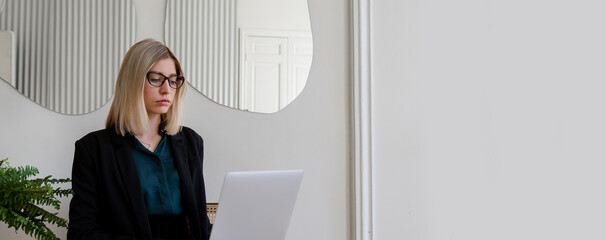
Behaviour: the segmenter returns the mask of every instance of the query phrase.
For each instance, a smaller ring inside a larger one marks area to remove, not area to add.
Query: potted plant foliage
[[[21,230],[37,239],[60,239],[49,229],[47,224],[51,224],[60,227],[67,228],[67,220],[57,216],[57,212],[52,213],[42,208],[45,206],[52,206],[55,210],[59,210],[60,201],[56,198],[68,196],[72,193],[71,189],[61,189],[52,185],[70,182],[70,178],[64,179],[55,179],[50,176],[42,178],[31,178],[39,173],[38,169],[32,166],[18,167],[11,167],[6,158],[0,161],[0,220],[8,224],[9,228],[15,228],[15,231]]]

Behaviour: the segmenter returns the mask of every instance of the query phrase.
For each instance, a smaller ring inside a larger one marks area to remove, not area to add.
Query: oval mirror
[[[83,114],[96,110],[105,104],[113,94],[115,81],[122,57],[135,40],[135,12],[130,0],[123,1],[109,0],[5,0],[4,8],[0,15],[0,78],[6,81],[24,95],[47,109],[65,114]]]
[[[167,0],[166,32],[165,41],[180,60],[184,70],[184,74],[190,85],[215,102],[230,107],[247,111],[265,113],[277,112],[295,99],[303,89],[307,80],[312,60],[313,47],[307,0]]]

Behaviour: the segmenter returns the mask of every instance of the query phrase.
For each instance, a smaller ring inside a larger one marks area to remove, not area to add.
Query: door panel
[[[244,110],[266,113],[276,112],[283,108],[295,99],[302,91],[306,83],[311,64],[313,48],[311,34],[306,33],[274,30],[241,30],[241,60],[242,72],[240,84],[240,108]]]

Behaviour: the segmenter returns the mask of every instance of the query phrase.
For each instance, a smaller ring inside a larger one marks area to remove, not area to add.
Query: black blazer
[[[75,143],[75,151],[72,172],[72,186],[74,194],[70,204],[69,215],[69,224],[67,239],[152,239],[146,206],[143,197],[139,177],[134,163],[128,138],[119,135],[112,129],[104,129],[86,135]],[[167,135],[170,140],[175,165],[180,177],[183,210],[188,222],[193,239],[208,240],[211,226],[207,214],[205,188],[203,176],[203,140],[196,132],[184,126],[182,131],[174,135]]]

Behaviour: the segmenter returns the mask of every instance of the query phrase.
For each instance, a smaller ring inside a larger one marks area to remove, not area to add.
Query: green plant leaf
[[[72,181],[68,178],[62,179],[56,179],[49,175],[43,178],[29,179],[39,173],[38,169],[32,166],[18,167],[11,167],[7,159],[0,160],[0,197],[0,221],[7,223],[8,226],[16,231],[21,230],[25,233],[40,240],[54,240],[58,239],[54,233],[48,228],[47,224],[54,225],[65,228],[68,226],[68,221],[57,216],[57,213],[49,212],[40,206],[51,206],[58,211],[61,203],[57,198],[62,197],[66,197],[73,193],[71,189],[62,189],[58,187],[53,187],[54,184],[68,183]]]

